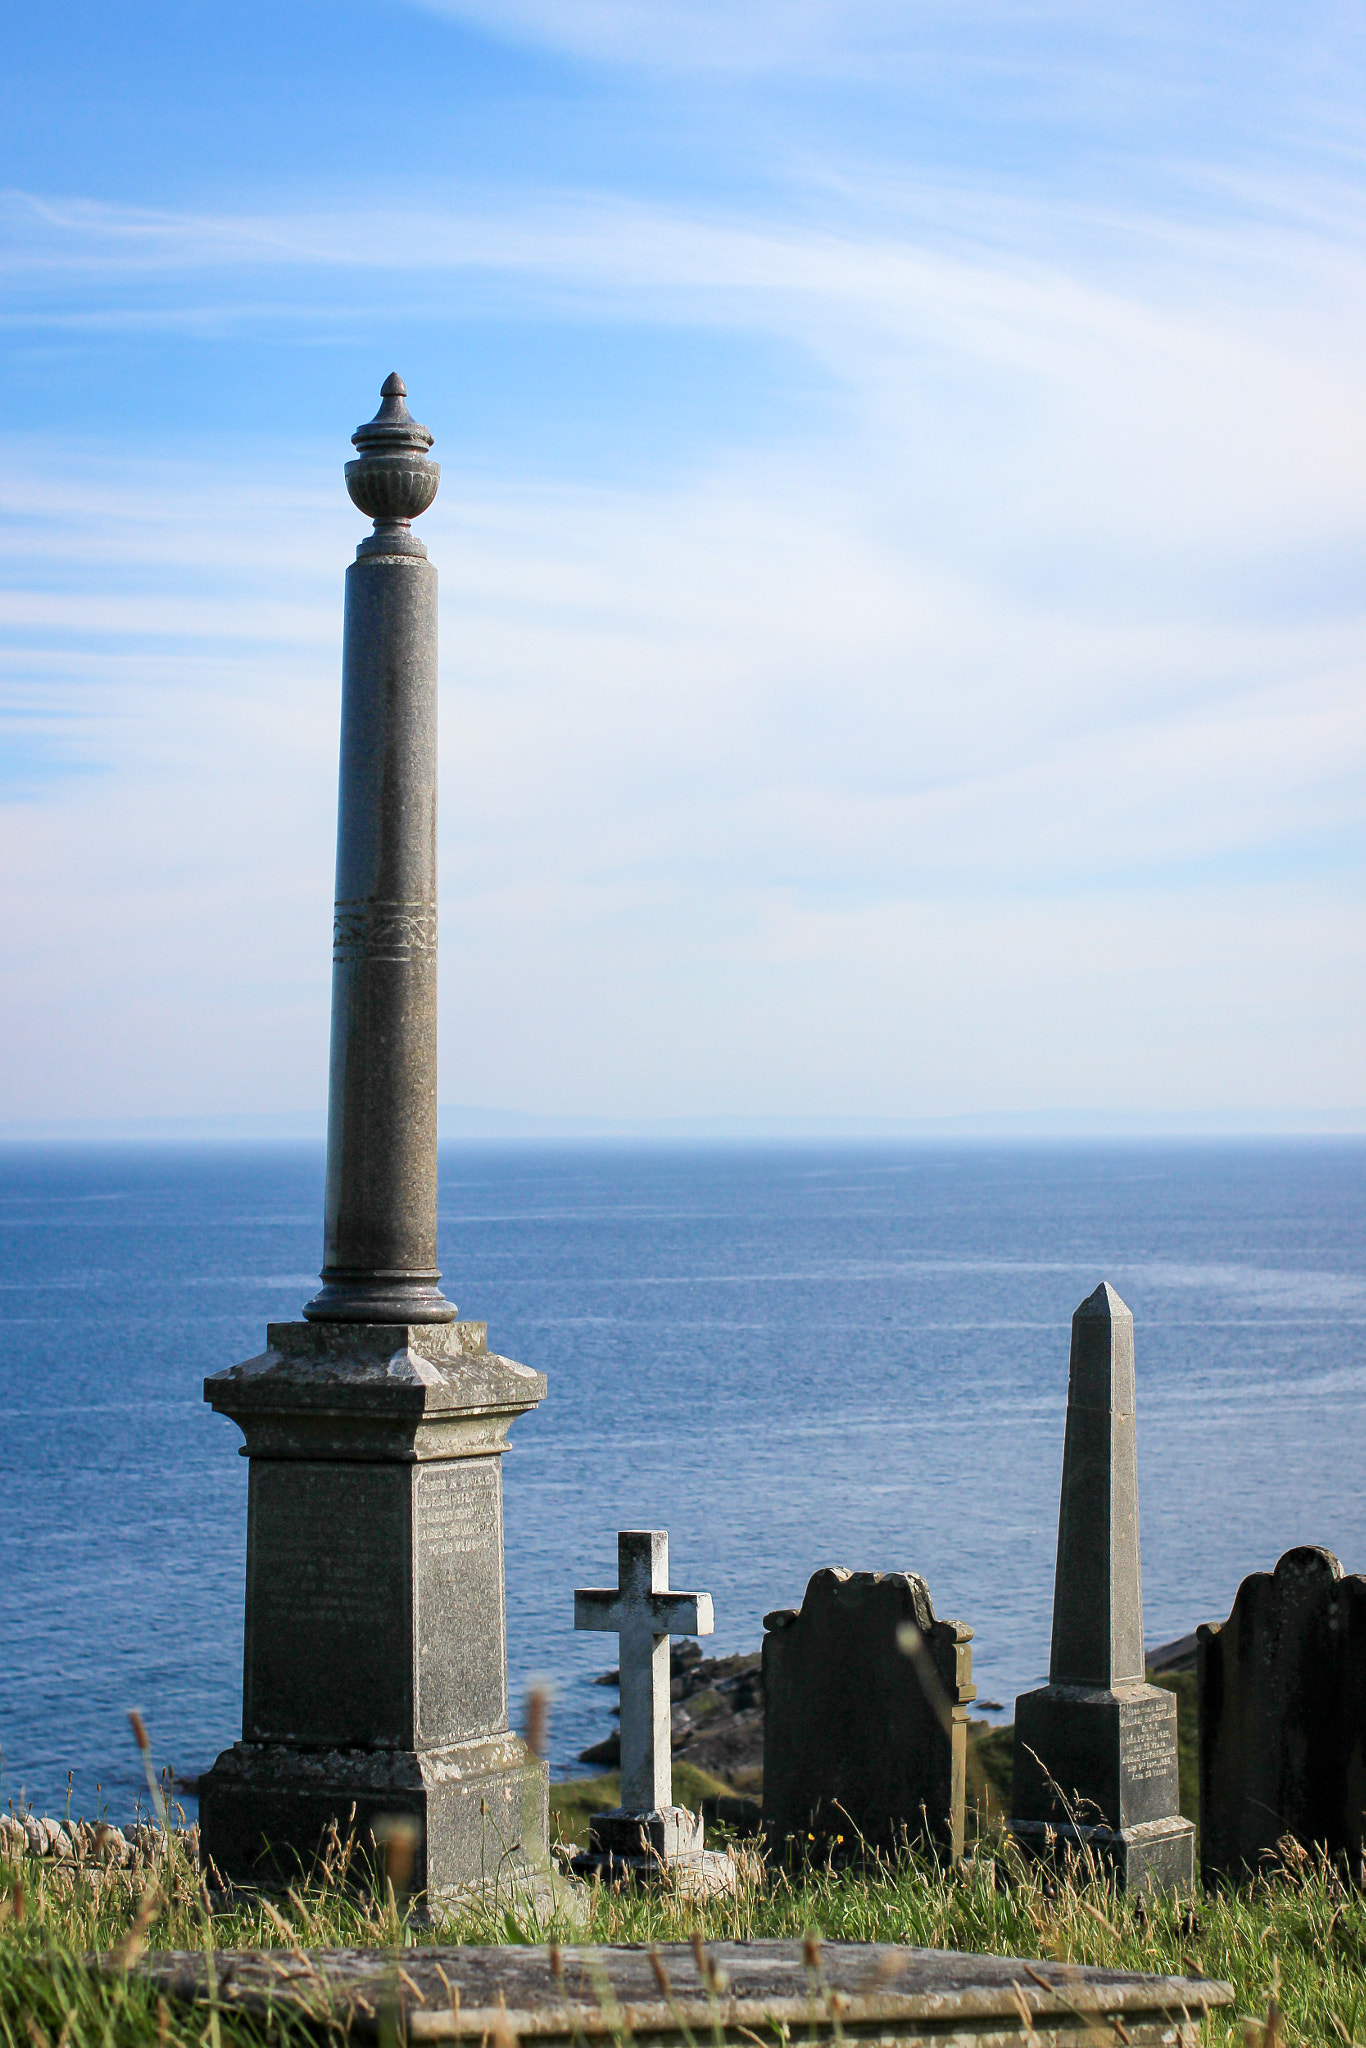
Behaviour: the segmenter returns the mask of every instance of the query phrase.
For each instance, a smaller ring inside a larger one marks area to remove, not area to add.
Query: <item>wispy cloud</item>
[[[790,150],[764,191],[429,180],[418,201],[369,188],[226,193],[183,208],[10,191],[0,205],[0,336],[13,352],[67,351],[75,425],[56,410],[0,445],[0,713],[17,801],[0,805],[3,945],[14,968],[0,1114],[135,1114],[310,1106],[322,1090],[342,575],[359,530],[339,483],[347,435],[385,369],[423,360],[412,394],[447,469],[425,536],[442,573],[444,1092],[449,1099],[602,1114],[946,1114],[979,1108],[1332,1106],[1355,1099],[1366,964],[1360,788],[1366,767],[1366,415],[1364,182],[1337,124],[1331,162],[1300,133],[1323,67],[1302,55],[1286,120],[1261,165],[1230,148],[1163,153],[1159,178],[1090,186],[981,163],[929,170],[872,146]],[[460,19],[591,63],[662,74],[857,78],[873,48],[895,65],[1033,65],[1055,99],[1120,59],[1120,30],[1060,55],[1074,11],[990,9],[1007,46],[974,54],[950,10],[920,12],[909,56],[896,9],[539,8],[458,11]],[[705,347],[728,396],[684,411],[673,381]],[[1148,11],[1141,35],[1227,36],[1224,18],[1184,28]],[[98,394],[110,361],[135,397],[107,424]]]
[[[553,49],[597,62],[694,73],[799,73],[836,63],[863,74],[871,63],[928,50],[951,20],[950,9],[935,5],[917,7],[912,19],[905,8],[880,0],[854,0],[846,6],[826,0],[796,0],[789,6],[758,0],[739,8],[719,0],[678,0],[666,9],[644,0],[506,0],[422,0],[438,12],[470,24],[499,39]],[[962,50],[964,17],[978,31],[1001,23],[1006,11],[996,4],[963,7],[951,46]],[[1029,9],[1036,22],[1059,10]]]
[[[1366,252],[1350,232],[1312,237],[1257,218],[1191,225],[1056,206],[1014,207],[1004,228],[981,193],[952,209],[922,197],[920,217],[877,233],[649,207],[605,197],[472,201],[392,218],[383,210],[230,216],[151,214],[105,205],[39,203],[12,194],[4,216],[10,296],[5,319],[196,331],[213,322],[242,333],[355,322],[346,278],[392,272],[424,280],[418,319],[467,324],[491,313],[529,323],[552,315],[621,325],[767,335],[818,365],[845,391],[848,414],[882,445],[899,434],[955,467],[954,436],[972,464],[983,431],[998,432],[1001,464],[1034,457],[1033,504],[1066,523],[1062,494],[1073,497],[1088,528],[1112,522],[1099,477],[1082,473],[1103,449],[1115,500],[1139,512],[1150,538],[1261,518],[1270,499],[1309,526],[1359,515],[1366,404],[1357,338],[1366,303]],[[41,311],[24,306],[25,280],[41,290]],[[1167,499],[1160,521],[1152,486]]]
[[[1307,1008],[1219,1067],[1210,1033],[1197,1027],[1180,1105],[1268,1091],[1288,1043],[1319,1048],[1281,1101],[1342,1101],[1349,1067],[1323,1053],[1325,1020],[1366,974],[1352,903],[1362,865],[1357,797],[1366,760],[1361,623],[1304,618],[1271,630],[1155,605],[1142,628],[1047,607],[870,529],[868,501],[828,490],[821,467],[788,464],[781,476],[736,466],[666,491],[446,487],[427,523],[443,587],[443,827],[447,1093],[621,1113],[751,1107],[946,1113],[975,1100],[972,1061],[985,1061],[998,1104],[1145,1100],[1155,1005],[1210,1006],[1213,932],[1221,986],[1244,992],[1268,943],[1298,963]],[[292,557],[297,604],[283,616],[269,594],[297,521],[223,466],[199,497],[125,465],[120,491],[82,502],[88,544],[117,561],[128,511],[130,595],[108,610],[81,598],[82,564],[60,573],[60,534],[44,567],[43,661],[11,644],[9,668],[28,705],[38,684],[117,771],[0,822],[8,874],[7,943],[25,989],[10,1070],[27,1102],[92,973],[104,991],[98,1057],[80,1060],[77,1110],[195,1109],[206,1097],[288,1109],[313,1088],[323,1026],[341,569],[356,528],[340,499]],[[220,571],[183,543],[218,504],[255,528]],[[1103,1010],[1083,934],[1100,924],[1123,1001],[1093,1053],[1078,1048]],[[146,1012],[168,973],[201,1025]],[[713,991],[688,1003],[686,1049],[669,1014],[690,974]],[[1070,1010],[1051,1052],[1047,1020],[1055,1001]],[[780,1005],[794,1003],[802,1026],[783,1041]],[[74,1102],[71,1073],[45,1107]],[[1338,994],[1312,1008],[1325,971]],[[80,631],[56,631],[69,599]]]
[[[596,64],[691,76],[760,77],[940,87],[992,83],[1027,89],[1052,112],[1085,104],[1094,113],[1129,99],[1137,71],[1170,79],[1190,70],[1192,87],[1212,57],[1220,56],[1246,77],[1279,65],[1282,90],[1302,82],[1340,88],[1344,59],[1366,55],[1366,38],[1346,10],[1338,9],[1322,37],[1304,36],[1290,19],[1250,22],[1244,10],[1225,4],[1194,10],[1165,2],[1101,14],[1077,0],[922,0],[911,8],[895,0],[749,0],[741,8],[722,0],[674,0],[665,8],[644,0],[415,0],[441,15],[477,28],[493,39],[569,55]]]

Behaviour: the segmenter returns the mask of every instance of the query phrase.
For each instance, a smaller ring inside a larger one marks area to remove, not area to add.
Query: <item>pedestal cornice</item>
[[[205,1379],[204,1399],[243,1429],[247,1457],[411,1461],[483,1456],[506,1451],[508,1426],[545,1398],[546,1376],[487,1350],[485,1323],[378,1324],[270,1323],[265,1352]]]

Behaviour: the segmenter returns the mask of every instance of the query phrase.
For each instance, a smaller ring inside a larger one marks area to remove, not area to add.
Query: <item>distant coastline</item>
[[[1122,1113],[1103,1110],[988,1112],[916,1118],[860,1116],[720,1116],[609,1118],[446,1105],[437,1111],[440,1143],[495,1144],[655,1144],[669,1146],[746,1144],[875,1145],[954,1143],[1138,1143],[1328,1141],[1366,1138],[1366,1107],[1311,1110]],[[0,1120],[0,1144],[324,1144],[326,1135],[325,1110],[313,1111],[162,1116]]]

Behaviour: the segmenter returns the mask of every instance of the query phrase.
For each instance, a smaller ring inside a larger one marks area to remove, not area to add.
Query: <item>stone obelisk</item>
[[[427,457],[433,436],[408,413],[404,383],[390,376],[376,418],[357,429],[345,482],[354,504],[375,522],[346,577],[323,1286],[299,1322],[268,1325],[264,1353],[205,1381],[205,1399],[243,1429],[249,1476],[242,1739],[200,1781],[202,1846],[226,1880],[271,1883],[308,1867],[329,1827],[354,1828],[364,1849],[376,1828],[399,1817],[417,1824],[416,1884],[435,1904],[546,1861],[547,1771],[508,1730],[501,1471],[509,1424],[545,1396],[545,1377],[488,1351],[484,1324],[458,1321],[436,1271],[436,844],[437,576],[410,524],[435,499],[440,468]]]
[[[1133,1316],[1112,1287],[1103,1282],[1073,1316],[1049,1685],[1016,1700],[1012,1831],[1028,1849],[1088,1845],[1126,1888],[1190,1889],[1194,1876],[1194,1828],[1179,1815],[1175,1695],[1145,1682],[1139,1551]]]

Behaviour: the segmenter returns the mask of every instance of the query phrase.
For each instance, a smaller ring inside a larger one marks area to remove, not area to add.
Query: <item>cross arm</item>
[[[620,1632],[624,1624],[625,1616],[619,1590],[615,1589],[581,1589],[575,1591],[574,1629]]]
[[[658,1634],[705,1635],[714,1631],[714,1616],[712,1598],[708,1593],[668,1593],[653,1593],[649,1599],[650,1618],[653,1627]]]
[[[714,1613],[711,1595],[704,1593],[687,1594],[670,1592],[650,1594],[645,1602],[624,1601],[619,1589],[580,1589],[575,1592],[574,1625],[576,1629],[622,1633],[634,1620],[638,1628],[644,1607],[654,1634],[705,1635],[714,1632]]]

